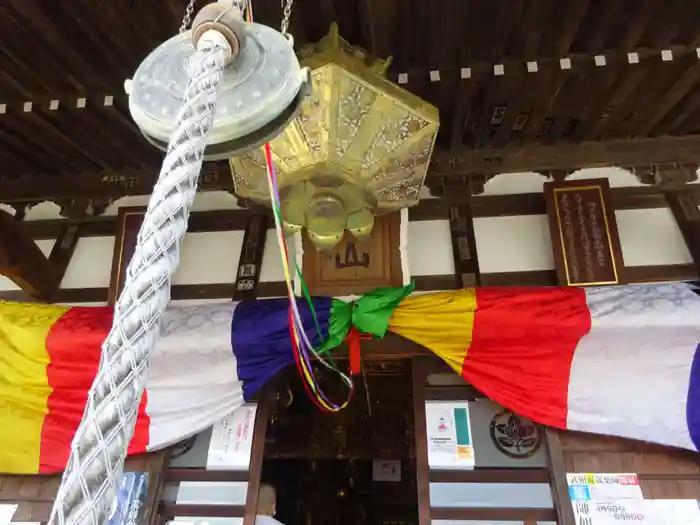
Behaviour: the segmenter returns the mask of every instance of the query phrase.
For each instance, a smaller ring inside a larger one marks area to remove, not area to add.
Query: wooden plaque
[[[610,204],[608,179],[591,179],[578,181],[550,182],[545,184],[545,195],[558,281],[561,286],[584,286],[622,284],[621,272],[624,268],[617,226],[613,209]]]
[[[326,252],[319,252],[304,234],[303,275],[311,293],[317,295],[340,296],[366,293],[378,287],[398,287],[403,285],[400,251],[400,212],[375,218],[377,219],[370,239],[363,244],[347,233],[343,239],[333,250]]]
[[[140,229],[146,209],[145,207],[125,207],[119,209],[113,256],[112,268],[108,296],[108,304],[111,306],[115,304],[117,298],[121,292],[124,284],[126,269],[135,250],[138,233]]]

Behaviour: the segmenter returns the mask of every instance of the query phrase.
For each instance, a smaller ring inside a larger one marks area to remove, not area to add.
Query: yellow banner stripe
[[[46,369],[50,361],[45,342],[50,329],[69,308],[60,306],[24,304],[0,301],[0,464],[4,473],[15,473],[38,472],[39,466],[42,426],[48,410],[47,402],[52,390],[48,384]]]
[[[475,313],[477,305],[475,289],[460,290],[422,295],[413,295],[403,300],[394,312],[389,325],[389,330],[429,349],[448,363],[461,376],[464,359],[472,340]]]

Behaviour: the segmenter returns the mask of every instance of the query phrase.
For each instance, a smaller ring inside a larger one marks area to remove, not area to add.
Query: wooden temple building
[[[342,242],[330,255],[317,252],[306,242],[293,246],[312,294],[353,297],[379,286],[400,286],[413,280],[418,291],[449,290],[473,286],[527,286],[649,283],[694,280],[700,277],[700,15],[695,0],[295,0],[290,29],[298,46],[320,40],[334,21],[345,39],[377,57],[393,56],[388,78],[439,108],[441,125],[421,201],[403,217],[388,215],[378,219],[369,243]],[[645,499],[700,499],[700,455],[641,442],[543,428],[504,410],[454,374],[437,357],[416,344],[391,335],[380,341],[362,341],[363,375],[350,407],[336,415],[321,414],[306,398],[296,370],[287,370],[259,395],[249,471],[208,470],[209,430],[171,449],[132,459],[129,466],[152,476],[145,524],[206,520],[213,525],[253,524],[261,482],[277,488],[277,518],[286,525],[587,525],[574,517],[566,473],[636,473]],[[0,299],[78,305],[114,304],[150,192],[164,155],[144,140],[130,117],[123,84],[150,50],[177,32],[186,8],[186,1],[4,0],[0,10]],[[284,276],[269,214],[235,195],[228,161],[206,163],[172,293],[174,303],[191,304],[284,296]],[[425,400],[469,401],[476,465],[469,472],[429,469]],[[582,187],[594,187],[605,227],[609,259],[598,274],[565,250],[573,241],[556,204],[555,189]],[[47,523],[59,480],[40,476],[0,476],[0,503],[19,504],[12,522]],[[254,0],[256,21],[278,27],[282,14],[280,0]],[[517,439],[499,439],[503,421],[516,428]],[[251,276],[240,276],[243,263],[259,269]],[[580,277],[572,278],[571,265],[583,268]]]

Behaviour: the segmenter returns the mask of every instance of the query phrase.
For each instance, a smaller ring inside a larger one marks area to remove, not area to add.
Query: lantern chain
[[[185,14],[183,18],[182,23],[179,30],[179,34],[185,32],[191,24],[195,6],[197,0],[189,0],[189,1],[186,7]]]
[[[287,38],[291,37],[288,32],[292,10],[293,2],[295,0],[282,0],[283,11],[283,15],[281,25],[281,34]]]

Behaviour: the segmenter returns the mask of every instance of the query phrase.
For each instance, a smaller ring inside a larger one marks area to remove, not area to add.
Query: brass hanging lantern
[[[318,249],[332,249],[348,231],[361,241],[371,234],[375,216],[418,204],[420,189],[424,182],[439,126],[439,109],[384,78],[390,60],[373,60],[361,49],[351,46],[339,36],[336,24],[318,44],[301,49],[302,64],[312,70],[313,92],[303,103],[300,113],[271,144],[279,188],[285,229],[292,233],[307,228],[310,239]],[[263,149],[255,149],[230,160],[236,194],[264,205],[270,205]]]

